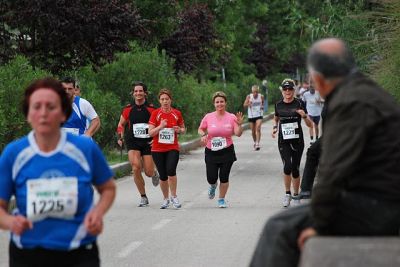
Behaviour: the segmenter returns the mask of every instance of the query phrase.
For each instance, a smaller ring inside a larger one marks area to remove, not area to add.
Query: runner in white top
[[[303,96],[304,100],[306,103],[306,108],[308,112],[308,114],[313,123],[312,122],[312,127],[309,128],[310,137],[311,141],[311,145],[314,141],[314,134],[315,132],[316,141],[319,137],[319,123],[321,115],[322,109],[322,102],[323,102],[318,92],[312,87],[310,87],[310,90],[304,93]]]
[[[260,149],[261,129],[261,125],[263,116],[264,108],[264,96],[259,93],[259,86],[253,84],[252,89],[252,93],[247,96],[244,102],[243,106],[248,109],[248,120],[250,124],[250,127],[252,131],[252,136],[254,143],[254,149],[258,151]]]
[[[69,132],[75,135],[85,135],[91,137],[99,130],[100,126],[100,121],[99,117],[91,104],[86,100],[78,96],[75,96],[75,80],[70,77],[65,77],[61,82],[69,97],[73,108],[73,111],[71,115],[63,125],[61,129],[67,132]],[[91,121],[89,127],[87,127],[87,120]]]

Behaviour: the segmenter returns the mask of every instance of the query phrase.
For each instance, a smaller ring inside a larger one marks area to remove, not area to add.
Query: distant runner
[[[256,151],[260,150],[261,128],[262,121],[264,110],[264,96],[259,93],[259,86],[253,84],[252,89],[252,93],[247,96],[244,102],[243,106],[248,109],[248,120],[250,124],[250,127],[252,131],[252,136],[254,143],[253,147]]]

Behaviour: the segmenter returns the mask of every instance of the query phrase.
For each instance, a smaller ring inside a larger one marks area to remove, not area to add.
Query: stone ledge
[[[331,267],[344,266],[381,267],[387,267],[400,266],[400,237],[315,237],[308,240],[301,256],[299,267]]]

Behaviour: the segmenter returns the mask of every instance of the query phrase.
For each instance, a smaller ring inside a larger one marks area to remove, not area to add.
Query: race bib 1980
[[[298,127],[298,123],[296,122],[292,122],[294,123],[287,123],[281,124],[281,128],[282,134],[284,140],[292,139],[296,139],[299,138],[299,134],[296,134],[295,131]]]
[[[212,151],[216,151],[221,150],[227,147],[227,141],[225,137],[215,137],[211,139],[211,149]]]
[[[134,137],[139,138],[148,138],[151,136],[148,133],[148,129],[149,127],[147,123],[137,123],[132,125],[133,133]]]
[[[78,202],[78,186],[77,177],[64,177],[60,178],[53,178],[49,179],[45,178],[36,179],[27,181],[27,217],[33,221],[38,221],[48,217],[68,219],[73,218],[77,210]]]
[[[168,144],[174,144],[175,138],[175,132],[173,128],[165,128],[159,131],[159,143]]]

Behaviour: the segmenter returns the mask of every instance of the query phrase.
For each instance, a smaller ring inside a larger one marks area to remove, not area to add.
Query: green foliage
[[[177,82],[174,74],[173,63],[165,54],[164,52],[159,53],[157,49],[145,50],[141,48],[136,44],[131,44],[131,52],[117,54],[116,60],[102,67],[92,78],[91,82],[97,83],[100,90],[106,92],[113,92],[123,105],[131,102],[131,85],[133,81],[143,81],[149,89],[150,93],[149,102],[155,102],[159,90],[164,87],[171,88],[175,88]]]
[[[101,126],[99,131],[94,135],[94,139],[98,142],[101,147],[114,147],[117,141],[116,134],[115,135],[117,126],[120,116],[122,108],[120,102],[118,98],[114,93],[110,92],[105,92],[101,91],[92,85],[89,84],[84,86],[84,90],[82,96],[90,102],[94,107],[99,116],[101,122]]]
[[[0,26],[0,36],[7,36],[5,43],[6,54],[10,54],[9,50],[14,50],[28,57],[33,66],[38,66],[58,74],[67,69],[71,69],[86,65],[90,63],[96,66],[100,65],[105,61],[112,60],[115,52],[120,51],[127,51],[129,40],[139,37],[143,38],[145,31],[143,24],[137,9],[128,0],[113,0],[107,1],[93,0],[89,1],[71,0],[67,1],[39,0],[33,1],[18,0],[0,2],[0,21],[10,28]],[[4,56],[0,52],[0,59]]]
[[[385,23],[381,22],[380,26],[385,26],[388,32],[385,37],[388,43],[382,46],[383,48],[380,54],[384,57],[379,61],[374,64],[372,68],[373,77],[375,78],[380,85],[388,91],[400,102],[400,91],[399,87],[400,83],[400,18],[400,2],[396,2],[391,5],[387,7],[385,16],[392,19]],[[390,24],[389,28],[386,24]]]
[[[33,80],[45,77],[46,76],[50,76],[49,73],[39,69],[33,70],[27,59],[21,56],[18,56],[7,64],[0,67],[0,134],[0,152],[6,144],[28,133],[31,128],[27,123],[22,112],[22,103],[24,90]]]

